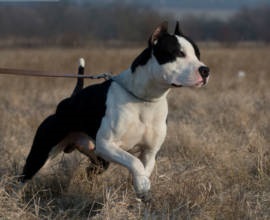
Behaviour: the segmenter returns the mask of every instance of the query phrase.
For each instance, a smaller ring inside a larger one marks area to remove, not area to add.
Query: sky
[[[96,5],[116,3],[121,4],[121,3],[126,4],[136,5],[142,7],[146,6],[154,9],[162,13],[166,13],[184,16],[187,14],[197,16],[205,16],[217,18],[223,20],[230,18],[235,12],[244,7],[255,7],[261,5],[270,4],[270,0],[0,0],[0,3],[16,3],[14,2],[20,3],[25,2],[29,3],[34,2],[59,2],[75,4],[77,5],[92,4]]]
[[[204,9],[214,8],[219,9],[238,9],[245,6],[250,6],[252,7],[261,4],[270,4],[270,0],[68,0],[69,1],[71,1],[79,3],[85,3],[85,2],[98,4],[99,3],[123,2],[131,4],[150,5],[148,6],[157,7],[174,7]],[[67,0],[61,0],[63,1],[67,1]]]
[[[0,2],[6,2],[4,3],[13,2],[11,3],[18,2],[70,2],[78,4],[92,3],[93,4],[103,4],[115,2],[120,3],[143,5],[154,7],[152,8],[159,7],[165,7],[184,8],[205,9],[209,9],[213,8],[218,9],[238,9],[245,6],[249,6],[252,7],[261,4],[270,4],[270,0],[0,0]]]

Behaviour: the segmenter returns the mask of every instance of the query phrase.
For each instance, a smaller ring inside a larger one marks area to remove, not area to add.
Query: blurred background
[[[107,43],[114,45],[123,44],[135,44],[144,42],[153,28],[160,22],[164,20],[172,21],[180,20],[183,29],[197,41],[212,42],[220,42],[229,44],[240,42],[251,42],[258,41],[264,43],[270,42],[270,4],[269,0],[206,0],[202,1],[194,0],[161,0],[157,1],[149,0],[71,0],[14,1],[0,1],[0,47],[29,47],[52,46],[77,47],[90,45],[94,42]]]
[[[87,158],[75,152],[71,154],[61,154],[47,166],[43,168],[27,186],[21,196],[16,193],[17,177],[21,172],[38,126],[46,117],[54,112],[57,104],[72,92],[77,79],[28,77],[4,75],[0,74],[0,219],[133,219],[254,219],[263,220],[270,219],[270,91],[270,44],[270,0],[89,0],[58,0],[6,1],[0,0],[0,67],[50,71],[64,73],[77,73],[77,62],[80,57],[86,58],[86,74],[109,72],[117,74],[129,67],[133,60],[146,47],[148,36],[161,21],[168,20],[172,31],[176,20],[180,21],[183,32],[198,43],[202,56],[202,61],[210,67],[211,73],[209,84],[201,89],[190,89],[184,88],[172,90],[168,96],[169,111],[167,137],[159,153],[154,171],[151,177],[153,202],[146,206],[136,199],[131,180],[126,169],[114,163],[103,175],[87,175],[86,170],[91,165]],[[85,80],[86,85],[103,81]]]

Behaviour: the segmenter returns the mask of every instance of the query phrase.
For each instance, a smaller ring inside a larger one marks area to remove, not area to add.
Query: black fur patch
[[[159,63],[160,64],[164,64],[168,62],[172,62],[176,60],[176,57],[182,57],[185,55],[181,53],[179,44],[176,37],[172,35],[166,34],[164,34],[157,42],[157,44],[151,46],[151,45],[142,52],[133,62],[131,66],[131,68],[132,72],[136,72],[135,71],[138,66],[142,66],[146,64],[151,57],[152,49],[154,55]]]
[[[69,98],[63,100],[58,106],[55,114],[50,116],[42,122],[37,131],[35,136],[31,150],[27,158],[20,181],[24,182],[29,179],[43,166],[47,159],[52,148],[58,144],[65,136],[71,132],[83,132],[89,135],[92,139],[96,139],[96,135],[101,123],[101,121],[105,114],[106,106],[106,102],[108,90],[111,84],[112,80],[108,80],[103,83],[90,86],[80,91]]]
[[[83,132],[87,134],[94,139],[96,138],[96,134],[100,126],[103,117],[105,113],[106,105],[107,93],[112,81],[113,80],[108,80],[101,84],[98,84],[87,87],[74,96],[73,96],[62,101],[57,107],[56,114],[70,131],[76,131]]]
[[[149,47],[147,48],[137,57],[136,58],[133,62],[131,66],[131,69],[132,73],[135,71],[138,66],[142,66],[146,64],[151,57],[151,50]]]
[[[179,43],[177,39],[174,35],[167,34],[163,34],[158,40],[156,44],[155,45],[151,45],[142,52],[134,61],[131,66],[131,68],[132,72],[136,72],[135,71],[138,66],[142,66],[146,64],[151,57],[151,55],[152,51],[157,60],[160,65],[170,62],[174,62],[177,58],[178,57],[185,57],[185,54],[179,49],[181,49],[181,45]],[[197,57],[199,56],[199,52],[198,48],[190,39],[185,37],[193,46]]]
[[[194,49],[196,57],[200,60],[200,51],[198,47],[192,39],[188,37],[183,35],[184,36],[180,36],[183,37],[190,42]]]
[[[175,32],[176,35],[184,38],[188,41],[190,42],[194,49],[196,57],[200,60],[200,51],[198,47],[192,39],[185,35],[183,33],[180,29],[179,26],[179,22],[177,22]]]
[[[174,62],[177,58],[178,57],[183,57],[185,56],[181,51],[180,49],[181,47],[177,39],[174,35],[166,34],[165,34],[156,42],[158,43],[154,45],[153,49],[153,53],[157,60],[160,65],[170,62]]]

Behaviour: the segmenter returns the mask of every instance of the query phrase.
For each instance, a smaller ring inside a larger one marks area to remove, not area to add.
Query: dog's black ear
[[[165,21],[161,23],[154,31],[151,36],[149,40],[149,44],[152,45],[156,44],[156,43],[161,36],[167,33],[168,33],[168,23],[169,22]]]
[[[177,21],[176,24],[174,34],[180,36],[184,35],[183,34],[182,30],[180,28],[179,21]]]

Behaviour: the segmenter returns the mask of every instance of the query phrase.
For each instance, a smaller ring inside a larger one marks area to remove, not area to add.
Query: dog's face
[[[149,47],[143,51],[143,52],[133,63],[131,68],[132,68],[133,73],[138,65],[144,65],[149,62],[152,68],[152,72],[153,72],[156,79],[170,87],[199,87],[204,85],[208,82],[209,74],[209,68],[205,64],[200,61],[200,52],[198,48],[194,42],[190,39],[182,34],[182,33],[177,22],[176,26],[175,31],[173,35],[169,34],[167,30],[167,23],[165,22],[158,26],[155,30],[151,36],[149,40]]]

